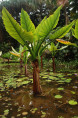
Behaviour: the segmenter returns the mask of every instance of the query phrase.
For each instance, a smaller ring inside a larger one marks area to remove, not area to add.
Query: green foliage
[[[52,56],[55,56],[57,49],[57,48],[53,42],[52,41],[51,45],[48,46],[49,51],[52,53]]]
[[[2,54],[2,58],[9,59],[10,59],[11,55],[8,51],[7,53]]]
[[[53,39],[62,38],[68,33],[66,32],[70,32],[69,31],[72,27],[72,26],[74,23],[74,21],[68,25],[63,27],[64,28],[61,28],[53,33],[53,34],[50,35],[50,39]]]
[[[56,51],[62,50],[68,47],[66,46],[62,46],[62,47],[58,49],[58,44],[59,44],[58,42],[56,46],[52,41],[51,45],[48,46],[49,51],[52,53],[52,56],[56,56],[54,55],[58,52]]]
[[[38,32],[38,37],[39,39],[43,39],[47,37],[51,31],[55,28],[58,23],[60,15],[60,11],[62,7],[61,6],[53,13],[55,14],[48,16],[50,17],[46,19],[46,18],[43,19],[41,23],[40,23],[36,29],[37,34]]]
[[[21,18],[21,24],[22,28],[26,30],[27,32],[31,32],[34,33],[35,31],[35,27],[30,18],[27,12],[22,9],[21,11],[21,15],[20,20]]]
[[[78,20],[76,20],[75,29],[72,29],[72,33],[74,37],[78,39]]]
[[[73,100],[70,100],[69,103],[71,105],[77,105],[77,101]]]
[[[44,18],[41,22],[36,28],[36,30],[34,25],[35,24],[33,24],[28,15],[27,12],[25,12],[22,8],[21,13],[21,27],[11,15],[6,9],[7,8],[3,8],[2,13],[3,16],[2,17],[5,27],[8,33],[21,44],[24,46],[25,45],[28,49],[29,53],[30,52],[32,60],[34,60],[38,58],[38,55],[41,55],[41,54],[46,47],[49,43],[45,45],[43,45],[43,46],[41,45],[44,43],[47,37],[49,37],[49,36],[51,32],[56,26],[58,24],[60,13],[60,11],[62,7],[61,5],[60,7],[58,7],[56,11],[55,11],[53,15],[51,15],[47,18]],[[69,31],[73,24],[72,22],[70,25],[66,27],[66,30],[64,27],[64,31],[62,33],[59,31],[60,36],[61,36],[61,34],[63,38],[65,34]],[[56,37],[59,38],[58,34]],[[29,45],[30,43],[31,45],[31,46]],[[52,39],[51,41],[53,41]],[[42,46],[43,47],[41,48],[41,47]],[[40,51],[40,54],[39,53]]]
[[[26,46],[22,47],[20,44],[19,48],[19,52],[17,52],[12,46],[12,51],[10,51],[11,54],[19,58],[23,59],[24,63],[28,64],[27,63],[28,58],[30,55]]]
[[[63,97],[64,96],[59,95],[55,95],[55,98],[59,99]]]
[[[6,28],[6,31],[15,39],[20,43],[23,45],[25,44],[25,41],[29,41],[32,42],[33,38],[33,37],[32,33],[25,31],[27,30],[22,29],[20,25],[15,21],[17,20],[14,20],[14,19],[6,9],[7,8],[3,8],[2,12],[3,16],[2,19],[3,17],[3,21]]]

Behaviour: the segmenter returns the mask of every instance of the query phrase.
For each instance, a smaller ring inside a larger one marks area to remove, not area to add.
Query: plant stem
[[[27,64],[25,64],[25,76],[29,75],[28,74],[27,69]]]
[[[53,55],[52,59],[53,63],[53,72],[55,72],[55,57]]]
[[[38,60],[37,59],[33,61],[33,93],[36,94],[41,94],[42,90],[41,92],[41,88],[39,80],[39,67]]]
[[[42,56],[41,57],[41,69],[43,69],[43,65]]]

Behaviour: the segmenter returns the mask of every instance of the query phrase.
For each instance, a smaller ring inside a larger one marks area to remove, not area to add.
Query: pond
[[[54,73],[51,71],[44,69],[40,72],[40,82],[42,87],[42,91],[43,91],[42,95],[34,96],[32,90],[33,81],[32,72],[32,68],[27,70],[30,72],[29,73],[28,77],[25,77],[24,72],[24,70],[20,69],[19,64],[17,63],[13,64],[11,63],[10,65],[6,64],[1,64],[0,67],[0,118],[78,118],[78,75],[77,71],[72,71],[72,73],[65,72],[60,72]]]

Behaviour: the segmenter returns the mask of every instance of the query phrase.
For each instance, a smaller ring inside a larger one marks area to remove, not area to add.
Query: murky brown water
[[[0,85],[0,118],[78,118],[78,73],[77,72],[75,73],[70,74],[66,73],[58,76],[59,73],[54,74],[51,72],[42,71],[41,75],[40,80],[42,86],[43,94],[39,96],[33,96],[32,89],[32,82],[31,82],[27,84],[23,84],[23,85],[16,83],[16,85],[13,85],[12,82],[14,83],[15,82],[21,82],[20,78],[24,79],[25,78],[23,74],[20,75],[20,69],[18,64],[16,64],[16,66],[13,65],[7,66],[8,65],[4,66],[4,65],[0,67],[0,83],[4,84],[3,85]],[[75,100],[77,103],[76,105],[70,105],[69,102],[71,100]],[[63,97],[59,98],[55,98],[56,95],[60,95]],[[32,75],[29,75],[29,79],[31,80],[32,79]],[[69,80],[66,83],[66,79],[69,79],[71,78],[71,79],[70,83]],[[64,88],[61,90],[57,89],[59,88]],[[9,78],[9,82],[8,80]],[[11,79],[11,83],[10,81]],[[63,81],[64,79],[64,83]],[[55,78],[52,78],[53,77]],[[60,79],[61,78],[63,79]],[[4,85],[4,88],[3,86]]]

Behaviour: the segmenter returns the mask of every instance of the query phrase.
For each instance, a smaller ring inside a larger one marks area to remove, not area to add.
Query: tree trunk
[[[41,92],[41,88],[39,80],[39,67],[38,60],[37,59],[33,61],[33,93],[36,94],[41,94],[42,90]]]
[[[66,13],[66,8],[64,8],[64,12],[65,18],[65,25],[68,25],[69,21],[69,18],[67,14]]]
[[[55,57],[52,57],[53,65],[53,72],[55,72]]]
[[[21,58],[20,60],[20,68],[24,67],[23,66],[23,62]]]
[[[9,58],[8,60],[8,65],[9,63]]]
[[[43,69],[43,65],[42,56],[41,57],[41,69]]]
[[[25,64],[25,76],[29,75],[28,74],[27,69],[27,64]]]

